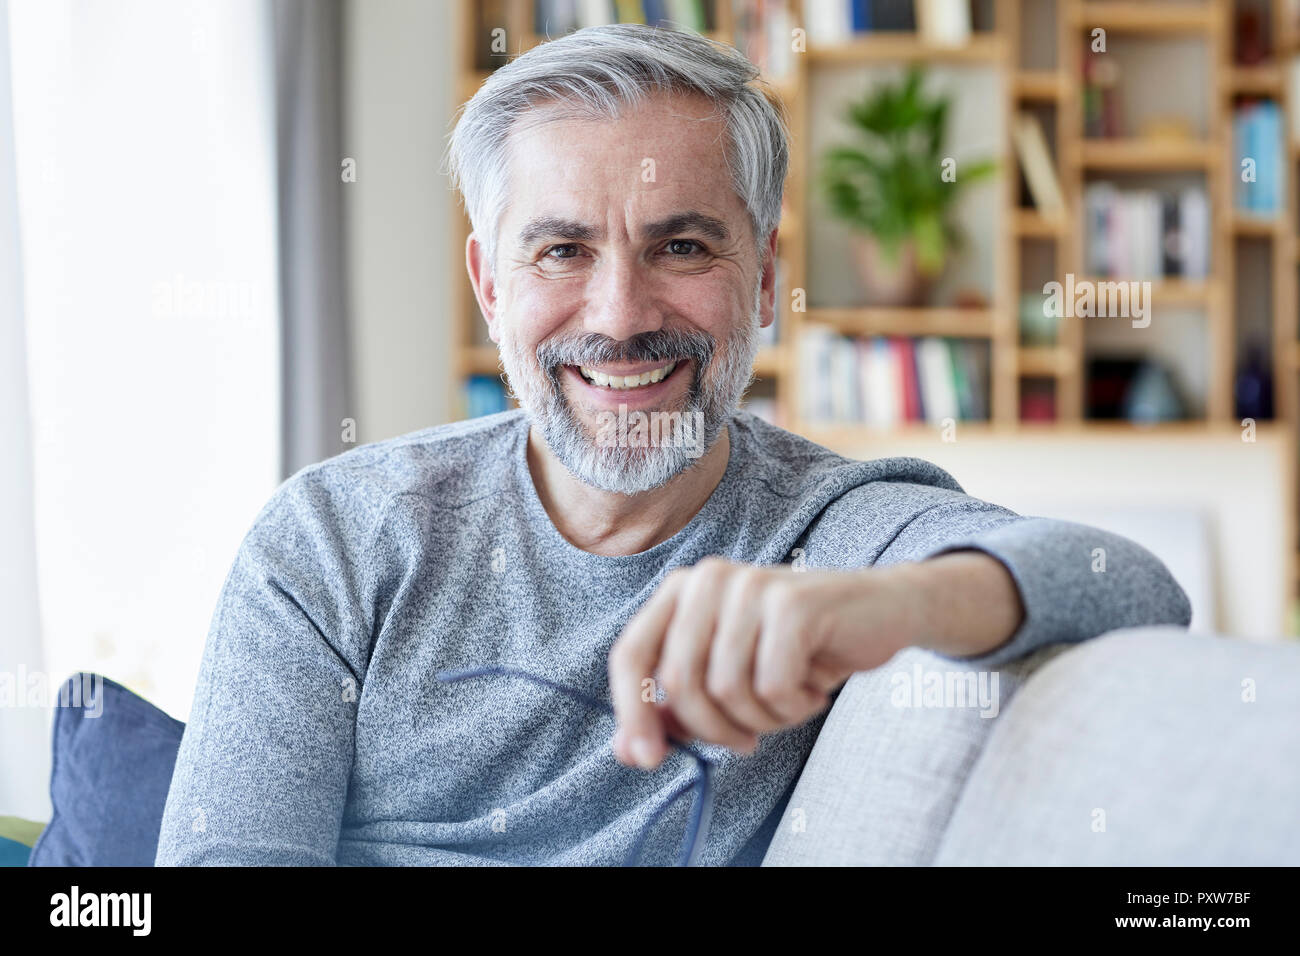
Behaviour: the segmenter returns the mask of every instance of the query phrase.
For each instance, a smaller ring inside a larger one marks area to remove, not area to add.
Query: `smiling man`
[[[946,472],[915,458],[853,462],[736,409],[750,378],[760,328],[773,322],[776,234],[788,153],[784,126],[742,55],[689,34],[618,25],[581,31],[537,48],[495,72],[464,110],[451,140],[450,163],[473,224],[466,265],[521,410],[372,444],[303,470],[280,488],[250,530],[221,595],[167,804],[158,854],[159,864],[671,863],[684,853],[705,864],[759,863],[834,696],[849,676],[915,645],[987,671],[1049,642],[1076,642],[1121,626],[1189,622],[1188,599],[1157,559],[1127,539],[1076,524],[1024,517],[966,495]],[[1107,550],[1107,572],[1093,573],[1095,548]],[[705,828],[705,781],[713,810]]]

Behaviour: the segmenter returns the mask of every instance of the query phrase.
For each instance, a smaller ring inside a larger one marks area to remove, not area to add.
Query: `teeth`
[[[665,366],[651,371],[632,376],[611,376],[598,370],[580,366],[581,374],[588,380],[599,386],[614,389],[628,389],[656,383],[662,380],[674,370],[676,362],[671,362]]]

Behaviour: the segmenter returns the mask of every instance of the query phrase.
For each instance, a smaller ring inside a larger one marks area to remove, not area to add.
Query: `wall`
[[[932,461],[949,471],[969,494],[1025,513],[1078,521],[1128,536],[1159,556],[1193,599],[1193,629],[1256,639],[1272,639],[1283,635],[1291,564],[1289,550],[1294,530],[1281,520],[1292,483],[1293,444],[1283,429],[1260,428],[1253,443],[1243,442],[1240,433],[1229,428],[1211,432],[1190,427],[1154,440],[1139,430],[1042,431],[1029,428],[1015,435],[964,431],[958,423],[955,442],[940,442],[937,433],[843,444],[835,449],[855,457],[913,456]]]
[[[459,32],[449,18],[458,5],[411,0],[347,0],[344,9],[344,154],[356,160],[357,181],[345,185],[355,416],[358,442],[375,441],[448,421],[452,414],[448,384],[452,373],[450,284],[464,274],[463,249],[451,248],[449,227],[453,197],[439,166],[454,106],[452,49]]]

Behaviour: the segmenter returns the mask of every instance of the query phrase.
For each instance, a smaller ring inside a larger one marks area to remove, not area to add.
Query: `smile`
[[[586,381],[597,386],[614,390],[625,390],[638,388],[657,383],[669,376],[679,363],[674,361],[657,368],[633,375],[608,374],[599,370],[579,365],[579,372]]]

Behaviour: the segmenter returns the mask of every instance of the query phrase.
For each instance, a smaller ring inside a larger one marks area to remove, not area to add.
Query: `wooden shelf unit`
[[[797,343],[803,324],[816,321],[850,334],[962,336],[984,338],[991,344],[990,422],[961,422],[967,434],[1039,433],[1048,429],[1103,434],[1140,430],[1155,437],[1227,432],[1240,426],[1234,419],[1235,323],[1235,248],[1239,237],[1272,243],[1273,355],[1276,425],[1292,436],[1300,416],[1297,404],[1300,355],[1297,333],[1296,167],[1300,160],[1300,144],[1288,143],[1284,214],[1269,220],[1254,220],[1233,209],[1232,107],[1235,96],[1262,95],[1274,98],[1290,117],[1300,105],[1289,103],[1286,60],[1300,53],[1300,39],[1286,22],[1286,0],[1273,0],[1272,23],[1286,27],[1274,43],[1275,59],[1258,67],[1233,64],[1233,0],[1124,0],[987,0],[994,26],[958,48],[930,46],[915,35],[868,35],[828,47],[810,43],[805,55],[794,55],[790,74],[768,81],[788,110],[793,143],[779,247],[786,301],[778,303],[779,342],[763,350],[756,365],[758,377],[771,383],[785,427],[836,444],[890,435],[859,426],[822,427],[799,419]],[[992,300],[987,309],[922,308],[918,309],[815,308],[801,314],[791,311],[788,290],[807,288],[808,264],[810,72],[824,68],[869,67],[917,62],[967,65],[996,72],[1003,92],[1008,131],[999,153],[1002,218],[994,229],[995,257]],[[1156,304],[1191,309],[1204,315],[1208,369],[1205,419],[1151,427],[1084,420],[1085,352],[1083,320],[1062,320],[1055,346],[1021,347],[1018,318],[1022,247],[1027,240],[1054,244],[1056,277],[1085,274],[1082,196],[1086,179],[1138,174],[1149,178],[1163,174],[1203,176],[1210,208],[1212,273],[1204,280],[1155,279],[1152,289]],[[1084,38],[1097,26],[1136,42],[1197,38],[1206,44],[1205,86],[1185,93],[1205,98],[1207,123],[1202,139],[1085,139],[1080,84]],[[1023,108],[1054,110],[1055,156],[1067,213],[1056,220],[1019,206],[1019,175],[1009,122]],[[476,337],[477,310],[467,280],[457,283],[457,366],[462,376],[498,372],[494,348]],[[1022,3],[1055,5],[1054,68],[1026,67],[1020,61]],[[461,0],[462,37],[457,88],[464,100],[490,75],[471,60],[478,4]],[[1021,385],[1028,379],[1048,379],[1056,385],[1056,423],[1018,422]],[[531,0],[504,0],[512,54],[534,47]],[[731,2],[714,0],[714,39],[731,42],[734,23]],[[461,248],[468,234],[468,221],[457,211],[454,232]],[[793,23],[801,25],[804,0],[787,0]],[[909,424],[893,431],[898,436],[912,435],[934,426]]]
[[[1292,201],[1282,216],[1262,220],[1240,215],[1233,208],[1231,110],[1235,95],[1269,95],[1290,110],[1283,61],[1242,68],[1232,63],[1232,0],[1167,3],[1156,0],[992,0],[993,29],[976,33],[968,44],[958,47],[932,47],[913,34],[869,34],[827,47],[810,43],[806,55],[796,55],[791,73],[772,82],[788,109],[793,145],[780,247],[786,290],[807,287],[809,71],[820,67],[920,62],[968,63],[997,71],[1003,80],[1008,121],[1024,106],[1045,106],[1056,111],[1054,138],[1067,214],[1055,219],[1018,205],[1018,168],[1009,137],[999,156],[1004,217],[993,238],[998,253],[990,309],[815,309],[798,314],[780,302],[779,341],[762,352],[763,377],[776,381],[776,400],[787,425],[804,431],[798,416],[795,343],[804,322],[822,322],[851,334],[968,336],[988,339],[992,345],[991,416],[1001,424],[1016,424],[1020,378],[1049,377],[1057,382],[1057,415],[1061,424],[1083,425],[1085,351],[1081,321],[1064,319],[1051,354],[1019,348],[1017,315],[1022,241],[1054,243],[1057,273],[1083,276],[1083,226],[1079,209],[1087,176],[1193,172],[1204,176],[1211,207],[1213,273],[1205,280],[1154,279],[1152,290],[1156,304],[1203,310],[1209,342],[1209,387],[1205,400],[1207,425],[1231,420],[1235,346],[1233,322],[1235,239],[1249,237],[1273,242],[1274,310],[1277,318],[1274,345],[1278,418],[1295,422],[1296,265],[1300,260]],[[1209,127],[1205,138],[1188,141],[1084,138],[1079,83],[1082,41],[1093,27],[1139,37],[1190,36],[1204,38],[1212,67],[1204,78]],[[1025,68],[1019,63],[1021,10],[1024,2],[1056,4],[1055,69]],[[457,283],[457,366],[463,374],[489,374],[498,369],[491,350],[474,332],[477,313],[467,280]],[[464,100],[491,74],[472,59],[478,5],[463,0],[458,90]],[[507,36],[513,54],[535,46],[532,0],[505,0]],[[735,14],[728,0],[713,0],[714,39],[731,39]],[[1300,147],[1288,150],[1287,193],[1292,196]],[[1283,51],[1300,50],[1289,28],[1274,46]],[[456,237],[461,246],[468,234],[468,222],[457,212]],[[1285,0],[1274,0],[1274,23],[1285,24]],[[789,0],[793,23],[801,23],[803,0]]]

